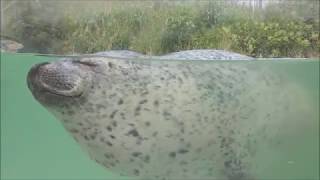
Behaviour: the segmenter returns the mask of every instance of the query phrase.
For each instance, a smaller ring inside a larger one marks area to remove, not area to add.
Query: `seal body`
[[[197,49],[195,50],[189,50],[171,53],[159,56],[150,56],[139,53],[134,51],[126,50],[112,50],[100,52],[95,53],[94,55],[110,57],[117,58],[129,58],[150,59],[154,59],[175,60],[253,60],[253,58],[251,57],[232,52],[229,52],[224,50],[204,49]]]
[[[86,57],[75,59],[67,59],[35,66],[28,74],[28,85],[35,98],[59,119],[66,129],[97,163],[116,173],[148,179],[221,179],[234,180],[255,179],[255,172],[263,167],[258,166],[254,163],[257,156],[264,156],[261,150],[278,148],[283,142],[276,142],[277,136],[285,134],[284,130],[288,126],[288,122],[295,123],[294,128],[302,125],[298,123],[301,118],[308,117],[304,96],[296,85],[284,81],[276,74],[271,73],[265,69],[238,62],[142,60],[98,57]],[[300,98],[301,105],[293,104]]]

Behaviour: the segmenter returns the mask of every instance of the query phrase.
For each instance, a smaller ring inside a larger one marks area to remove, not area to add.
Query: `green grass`
[[[179,4],[164,4],[157,6],[151,6],[126,2],[126,8],[121,8],[117,4],[108,10],[98,10],[84,13],[80,12],[63,13],[58,18],[52,9],[51,10],[54,21],[48,21],[48,18],[41,18],[44,12],[34,8],[24,8],[18,22],[12,21],[7,27],[7,34],[17,39],[27,47],[24,51],[31,52],[67,54],[74,53],[91,53],[113,49],[131,49],[147,54],[157,55],[182,50],[203,48],[224,49],[256,57],[319,57],[320,42],[319,37],[319,11],[307,12],[316,1],[311,1],[294,4],[286,3],[276,6],[272,5],[258,11],[253,11],[247,7],[232,6],[222,1],[201,1],[196,3],[191,1]]]

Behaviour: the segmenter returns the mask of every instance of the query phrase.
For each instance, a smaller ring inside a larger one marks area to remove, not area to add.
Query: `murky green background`
[[[113,179],[124,179],[107,171],[98,165],[85,154],[57,120],[34,100],[26,85],[26,75],[31,66],[37,63],[55,59],[51,57],[37,56],[30,54],[7,54],[1,53],[1,179]],[[261,179],[319,179],[319,60],[284,60],[280,61],[263,61],[253,62],[253,66],[269,66],[276,71],[286,73],[291,78],[307,88],[310,95],[313,99],[311,102],[315,119],[313,121],[314,125],[314,129],[306,129],[298,132],[297,136],[287,139],[294,144],[298,144],[294,150],[289,148],[285,151],[268,153],[266,154],[270,155],[256,161],[264,161],[267,165],[264,172],[258,172]],[[236,63],[250,63],[244,61]],[[287,161],[289,156],[292,162]]]

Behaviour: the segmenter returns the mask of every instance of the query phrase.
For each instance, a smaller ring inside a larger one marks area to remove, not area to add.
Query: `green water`
[[[33,98],[26,85],[26,74],[32,65],[40,62],[53,60],[54,58],[39,56],[35,56],[31,54],[1,54],[1,179],[125,179],[118,176],[107,171],[102,167],[98,165],[87,156],[67,133],[59,122],[38,103]],[[254,62],[253,66],[269,66],[277,71],[285,73],[293,80],[306,87],[311,98],[312,108],[312,112],[315,118],[313,128],[303,130],[294,137],[287,139],[293,144],[299,144],[298,148],[277,152],[267,153],[271,157],[263,157],[257,161],[267,164],[264,171],[256,173],[263,179],[319,179],[319,78],[319,60],[309,61],[283,60],[285,61],[266,61]],[[290,161],[286,158],[291,157]]]

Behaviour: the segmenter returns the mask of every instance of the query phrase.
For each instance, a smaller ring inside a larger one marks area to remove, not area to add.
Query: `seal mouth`
[[[39,96],[44,96],[44,94],[50,94],[58,96],[67,97],[77,97],[82,95],[83,91],[83,80],[80,69],[77,65],[74,65],[72,61],[65,61],[61,62],[56,62],[50,63],[46,62],[44,63],[38,64],[32,67],[27,76],[27,83],[29,88],[35,97],[39,99]]]

